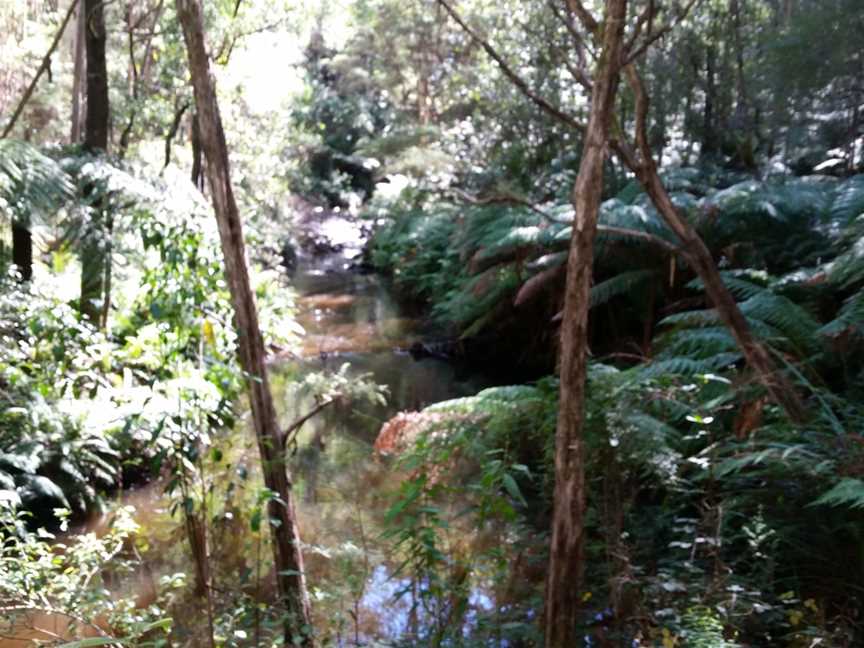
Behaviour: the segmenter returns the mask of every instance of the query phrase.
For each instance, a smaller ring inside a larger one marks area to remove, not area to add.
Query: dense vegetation
[[[232,166],[227,192],[219,183],[218,135],[201,85],[189,36],[192,0],[16,2],[0,7],[0,122],[0,270],[0,634],[69,645],[268,645],[565,646],[549,629],[557,521],[578,526],[571,634],[584,646],[855,646],[864,641],[864,141],[864,19],[855,0],[765,0],[514,2],[356,0],[337,6],[291,7],[267,0],[205,3],[202,19]],[[600,194],[583,351],[588,357],[579,437],[583,504],[560,504],[562,427],[574,397],[567,347],[576,244],[585,231],[586,168],[602,92],[609,93],[597,186]],[[371,273],[418,319],[407,338],[359,343],[329,311],[357,307],[358,294],[338,295],[327,277]],[[374,384],[387,378],[363,362],[405,351],[421,364],[446,362],[486,386],[434,404]],[[226,237],[223,198],[239,207],[269,372],[247,364],[256,338],[237,293],[241,276]],[[333,218],[365,232],[363,254],[350,259],[322,223]],[[650,187],[653,160],[674,209],[696,238],[684,239]],[[257,398],[272,385],[282,428],[263,437]],[[713,268],[754,341],[745,344],[710,282]],[[616,8],[626,16],[620,65],[608,57]],[[286,538],[306,562],[285,570],[278,544]],[[64,624],[54,637],[32,634],[49,617]],[[273,466],[288,477],[285,493],[271,487]],[[754,365],[753,345],[765,350],[765,363]],[[385,398],[418,411],[387,410]]]

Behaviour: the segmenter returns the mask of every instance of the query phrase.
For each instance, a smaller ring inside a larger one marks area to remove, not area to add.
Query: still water
[[[411,354],[407,350],[419,341],[434,340],[434,333],[423,321],[407,316],[393,297],[385,281],[377,275],[358,271],[356,263],[361,251],[362,233],[347,220],[334,216],[313,225],[313,231],[336,249],[324,255],[300,252],[292,282],[298,294],[299,320],[306,331],[301,359],[273,365],[274,377],[283,394],[277,399],[289,421],[311,408],[309,400],[292,393],[290,380],[279,382],[278,375],[301,377],[303,372],[337,370],[346,362],[354,375],[365,374],[387,389],[387,405],[363,405],[327,410],[304,426],[291,467],[296,482],[298,513],[306,550],[308,580],[313,600],[333,597],[333,588],[342,589],[346,642],[406,638],[424,621],[417,607],[417,589],[424,586],[396,573],[398,565],[381,535],[384,515],[403,477],[390,462],[375,456],[372,445],[382,424],[399,411],[413,411],[443,400],[472,394],[492,383],[489,379],[437,353]],[[470,623],[472,609],[489,609],[493,603],[480,587],[471,589],[466,623]],[[318,620],[318,624],[333,624],[332,618]],[[464,544],[465,537],[458,537],[453,544]]]
[[[349,377],[363,376],[386,388],[386,404],[360,402],[329,407],[303,424],[290,459],[314,625],[325,646],[420,645],[413,639],[424,634],[433,623],[423,580],[399,571],[400,559],[385,535],[384,517],[405,477],[390,459],[377,457],[372,446],[383,423],[400,411],[414,411],[443,400],[472,394],[495,382],[435,350],[436,332],[420,318],[408,315],[393,297],[386,280],[357,266],[365,236],[350,220],[333,215],[305,223],[289,280],[297,298],[297,316],[305,331],[299,350],[275,355],[270,362],[270,380],[282,426],[311,410],[316,401],[296,388],[307,374],[338,371],[347,363]],[[266,536],[250,532],[250,516],[260,484],[256,443],[247,419],[219,443],[221,460],[204,468],[210,526],[208,542],[214,594],[220,609],[246,597],[246,606],[265,605],[275,594]],[[139,548],[146,567],[124,588],[136,590],[140,601],[155,600],[157,591],[163,591],[163,604],[174,619],[173,645],[200,646],[207,626],[201,600],[190,596],[191,583],[164,601],[165,584],[173,579],[191,581],[194,572],[182,519],[175,500],[164,494],[164,482],[158,481],[123,495],[120,503],[134,505],[141,530]],[[464,555],[479,543],[497,544],[496,532],[480,534],[466,519],[441,531],[440,545],[446,556]],[[467,632],[478,615],[495,607],[489,589],[477,577],[465,584],[465,607],[458,622]],[[450,512],[465,509],[467,500],[457,494],[439,505]],[[256,645],[250,633],[232,638],[228,633],[224,645]],[[429,343],[425,353],[408,352],[418,342]]]

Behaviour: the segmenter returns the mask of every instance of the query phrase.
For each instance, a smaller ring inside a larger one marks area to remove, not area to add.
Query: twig
[[[524,79],[518,75],[495,49],[471,27],[467,24],[446,0],[437,0],[440,4],[460,27],[496,62],[504,75],[528,98],[545,112],[564,124],[581,131],[585,130],[585,126],[574,117],[564,112],[533,91]]]
[[[634,37],[627,46],[627,54],[623,63],[624,66],[631,64],[644,54],[651,45],[671,31],[675,26],[684,20],[691,10],[699,0],[690,0],[690,2],[683,8],[679,14],[672,19],[657,31],[652,34],[650,28],[640,46],[633,49],[636,44],[636,38],[637,34],[634,33]],[[650,17],[653,23],[653,16]]]

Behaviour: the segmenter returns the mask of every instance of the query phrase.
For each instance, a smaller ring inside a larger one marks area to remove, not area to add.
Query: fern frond
[[[854,478],[844,478],[833,487],[811,503],[811,506],[825,505],[830,506],[846,506],[855,509],[860,509],[864,508],[864,481]]]
[[[834,336],[847,331],[853,331],[859,335],[864,334],[864,290],[863,288],[846,300],[834,319],[822,326],[818,331],[821,335]]]
[[[32,215],[45,215],[54,212],[66,202],[74,194],[74,188],[69,176],[57,162],[27,143],[11,140],[0,140],[0,213],[4,212],[17,221],[28,223]]]
[[[740,304],[741,311],[749,318],[759,320],[767,323],[774,327],[791,340],[801,349],[811,349],[817,341],[816,334],[820,327],[819,322],[806,310],[786,297],[772,293],[768,291],[764,291],[751,297]]]
[[[657,340],[662,357],[686,355],[698,358],[715,355],[720,353],[733,352],[737,347],[736,342],[726,327],[716,326],[703,328],[677,330],[662,336]]]
[[[653,270],[643,269],[620,273],[611,278],[597,284],[592,287],[590,300],[590,305],[592,308],[605,303],[615,297],[629,292],[651,280],[657,277],[658,273]]]
[[[738,299],[747,299],[763,292],[766,288],[765,284],[768,277],[760,276],[750,271],[738,272],[725,271],[720,273],[723,283],[730,292]],[[688,283],[687,287],[694,290],[704,290],[704,284],[700,278],[697,278]]]
[[[864,213],[864,174],[847,179],[839,185],[835,190],[829,213],[831,221],[841,227],[845,227]]]
[[[725,369],[741,360],[741,354],[736,352],[728,353],[721,353],[704,358],[698,359],[682,356],[666,359],[656,360],[641,367],[638,373],[640,380],[644,380],[667,375],[691,376],[710,373]]]

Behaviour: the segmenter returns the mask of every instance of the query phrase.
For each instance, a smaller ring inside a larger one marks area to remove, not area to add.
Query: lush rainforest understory
[[[4,0],[0,10],[0,646],[421,646],[741,648],[848,648],[864,645],[864,19],[859,0],[344,0],[308,4],[268,0]]]

